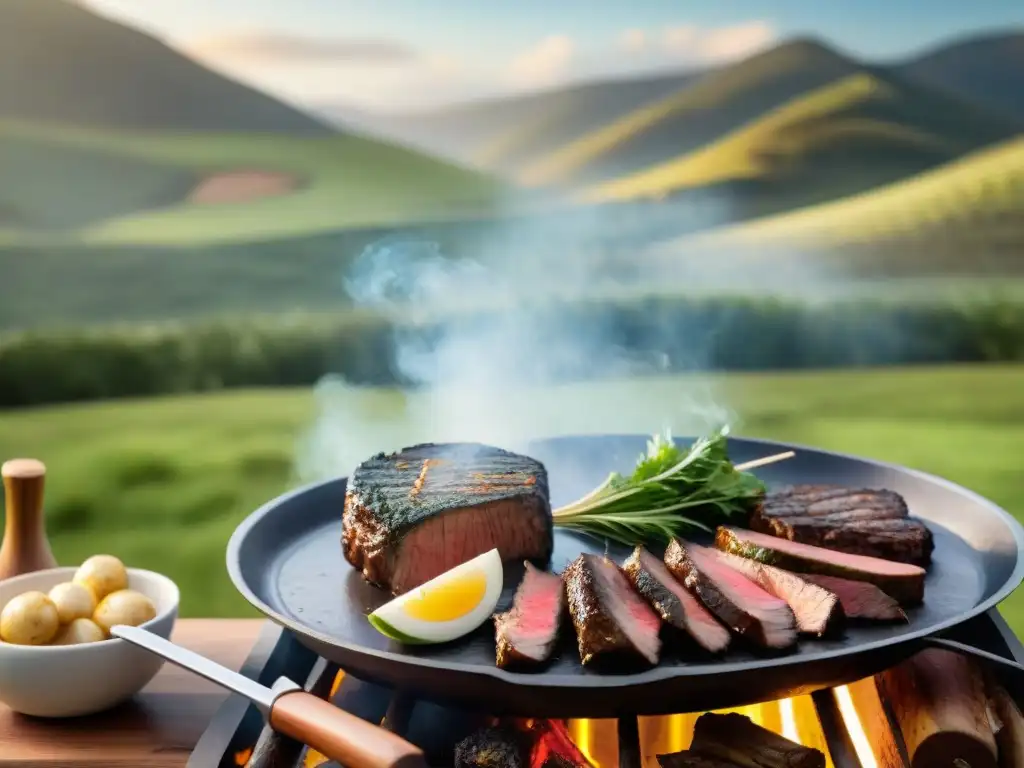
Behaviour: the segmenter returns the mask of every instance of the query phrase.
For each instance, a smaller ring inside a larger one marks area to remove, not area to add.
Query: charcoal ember
[[[530,768],[529,758],[532,745],[528,735],[512,726],[501,725],[480,729],[458,743],[455,748],[455,768]]]

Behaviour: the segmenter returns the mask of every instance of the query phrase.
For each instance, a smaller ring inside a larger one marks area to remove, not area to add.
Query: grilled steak
[[[661,643],[659,637],[661,621],[649,606],[633,589],[623,572],[611,560],[593,555],[583,554],[570,564],[563,575],[569,610],[576,630],[580,659],[584,665],[605,661],[644,662],[653,666],[658,662]]]
[[[761,533],[719,526],[715,542],[718,549],[798,573],[812,573],[872,583],[904,605],[920,604],[923,600],[926,571],[919,566],[872,557],[850,554],[799,543]]]
[[[484,728],[475,732],[457,744],[455,748],[454,759],[455,768],[528,768],[531,746],[530,739],[524,734],[514,728],[506,726]]]
[[[824,588],[788,571],[724,552],[715,550],[715,555],[725,563],[740,572],[771,595],[785,601],[793,611],[798,629],[801,633],[818,636],[822,636],[837,629],[843,624],[844,614],[838,596]]]
[[[825,755],[817,749],[798,744],[755,723],[749,718],[737,713],[719,714],[706,712],[697,719],[689,751],[705,756],[728,762],[737,768],[825,768]]]
[[[731,638],[728,630],[711,615],[703,605],[670,574],[663,562],[642,547],[638,547],[623,565],[623,570],[637,592],[644,598],[667,625],[674,627],[693,639],[699,646],[712,653],[722,652],[728,647]]]
[[[496,662],[498,667],[504,668],[523,665],[535,665],[547,661],[555,647],[566,610],[565,591],[561,576],[538,570],[527,561],[523,579],[518,588],[509,611],[494,616],[496,639]]]
[[[702,547],[683,543],[676,539],[668,547],[665,554],[665,563],[669,571],[700,599],[709,610],[736,633],[755,644],[769,649],[783,649],[793,646],[798,639],[794,615],[787,603],[765,591],[739,572],[719,560],[714,553]]]
[[[838,597],[846,618],[879,621],[908,621],[907,617],[897,601],[871,583],[815,574],[802,574],[800,578],[829,590]]]
[[[343,516],[343,548],[346,559],[370,581],[399,595],[495,547],[505,561],[527,559],[546,565],[553,548],[552,523],[546,471],[541,462],[484,444],[419,444],[392,454],[379,454],[357,466],[348,483]]]
[[[826,485],[797,485],[769,494],[751,519],[750,526],[754,530],[802,543],[824,547],[851,554],[863,555],[924,566],[929,564],[934,546],[932,534],[922,521],[910,517],[908,508],[903,497],[891,490],[852,489]]]

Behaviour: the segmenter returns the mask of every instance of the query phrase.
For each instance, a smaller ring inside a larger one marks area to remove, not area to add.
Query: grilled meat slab
[[[637,547],[624,564],[623,570],[635,589],[650,605],[666,624],[675,628],[691,638],[701,647],[712,653],[724,652],[732,640],[729,631],[688,591],[670,573],[663,562],[642,547]]]
[[[458,743],[455,748],[454,761],[455,768],[528,768],[531,747],[530,738],[511,726],[496,726],[478,730]]]
[[[674,539],[666,550],[664,561],[669,571],[700,599],[709,610],[736,633],[755,644],[768,649],[784,649],[793,646],[797,640],[795,617],[786,602],[768,593],[742,574],[719,560],[714,553],[702,547]]]
[[[891,490],[853,489],[827,485],[797,485],[769,494],[752,517],[750,527],[754,530],[798,542],[845,552],[925,566],[929,565],[934,547],[932,534],[923,522],[909,516],[909,510],[903,497]]]
[[[813,574],[802,574],[801,578],[808,582],[821,586],[838,597],[846,618],[853,620],[861,620],[895,622],[907,622],[908,618],[900,607],[898,602],[874,585],[866,582]]]
[[[399,595],[492,548],[498,548],[503,560],[532,560],[542,565],[549,560],[553,546],[552,522],[546,469],[534,459],[489,446],[469,443],[417,445],[392,454],[379,454],[358,465],[349,480],[344,506],[342,543],[345,557],[370,582]]]
[[[810,573],[868,582],[876,586],[904,605],[920,604],[923,600],[926,571],[919,566],[872,557],[851,554],[800,543],[762,533],[720,526],[717,530],[715,544],[720,550],[798,573]]]
[[[640,662],[650,665],[658,664],[661,645],[659,637],[661,621],[649,606],[633,589],[623,572],[609,559],[584,553],[570,564],[563,575],[569,609],[576,631],[581,662],[585,665],[607,661],[621,661],[631,665]]]
[[[496,640],[496,663],[499,668],[538,665],[549,659],[557,643],[560,628],[566,614],[565,588],[561,576],[539,570],[526,561],[523,579],[518,588],[509,611],[494,616]]]
[[[788,571],[724,552],[715,549],[715,555],[723,562],[741,573],[770,594],[786,602],[793,612],[799,632],[820,637],[836,630],[842,625],[845,617],[838,596],[825,588]]]

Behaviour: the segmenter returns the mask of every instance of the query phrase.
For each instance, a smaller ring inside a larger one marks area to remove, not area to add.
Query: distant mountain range
[[[499,173],[527,185],[552,185],[584,191],[585,200],[657,198],[700,186],[732,184],[740,197],[769,193],[778,208],[854,193],[948,161],[990,143],[1013,136],[1024,128],[1024,32],[1009,31],[954,43],[906,61],[883,65],[856,62],[814,39],[795,39],[736,63],[708,71],[588,84],[527,95],[396,115],[360,114],[354,121],[359,128],[477,167]],[[771,211],[759,202],[743,215]]]

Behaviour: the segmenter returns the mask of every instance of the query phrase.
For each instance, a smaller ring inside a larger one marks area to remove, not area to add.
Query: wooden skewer
[[[775,463],[792,458],[796,455],[794,451],[788,451],[764,457],[741,464],[734,467],[737,471],[745,471]]]

